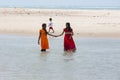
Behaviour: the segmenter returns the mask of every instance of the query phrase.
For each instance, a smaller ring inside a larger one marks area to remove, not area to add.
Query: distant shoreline
[[[39,28],[40,30],[41,28],[41,24],[44,23],[49,23],[48,19],[51,17],[53,18],[55,33],[53,34],[60,34],[62,31],[64,27],[65,29],[65,24],[66,22],[70,22],[74,32],[75,36],[80,37],[113,37],[120,38],[120,10],[73,10],[55,9],[36,9],[18,8],[0,8],[0,34],[20,34],[25,35],[23,34],[34,35],[38,35]]]
[[[19,8],[23,9],[21,8],[26,9],[60,9],[65,10],[63,9],[68,10],[120,10],[120,6],[116,7],[75,7],[77,8],[71,7],[12,7],[2,6],[4,7],[1,6],[0,8]]]

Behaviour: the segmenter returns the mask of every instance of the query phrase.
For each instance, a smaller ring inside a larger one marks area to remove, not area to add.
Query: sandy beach
[[[18,8],[0,8],[0,33],[3,34],[3,33],[8,34],[8,33],[15,34],[23,34],[38,35],[38,32],[41,27],[41,24],[44,23],[49,23],[49,20],[48,20],[50,17],[54,19],[53,20],[55,32],[54,34],[60,34],[65,26],[66,21],[67,22],[70,22],[73,29],[76,36],[85,37],[120,37],[120,10],[73,10],[55,9],[36,9]]]

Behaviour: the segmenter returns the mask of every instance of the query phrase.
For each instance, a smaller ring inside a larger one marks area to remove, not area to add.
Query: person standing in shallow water
[[[71,52],[75,52],[76,50],[75,42],[74,41],[72,35],[73,37],[73,29],[71,27],[69,22],[66,23],[66,28],[63,29],[63,32],[59,35],[55,37],[62,36],[65,32],[64,39],[64,51]]]
[[[38,45],[39,43],[41,47],[41,52],[46,51],[46,49],[49,49],[49,43],[47,35],[54,36],[50,34],[49,34],[46,29],[46,24],[44,22],[42,25],[42,29],[39,30]]]
[[[53,18],[49,18],[50,23],[49,24],[49,31],[48,31],[49,33],[51,29],[54,34],[53,24],[52,19]]]

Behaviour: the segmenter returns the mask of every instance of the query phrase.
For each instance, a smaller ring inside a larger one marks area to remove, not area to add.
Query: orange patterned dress
[[[39,31],[41,35],[40,34],[41,40],[40,44],[41,42],[41,49],[49,49],[49,44],[46,32],[42,29]]]

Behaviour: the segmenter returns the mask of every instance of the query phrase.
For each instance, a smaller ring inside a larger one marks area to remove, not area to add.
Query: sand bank
[[[48,20],[50,17],[53,18],[54,27],[55,33],[53,34],[60,34],[65,26],[66,21],[67,22],[70,22],[73,29],[76,36],[85,37],[120,37],[120,10],[70,10],[52,9],[36,9],[18,8],[0,8],[0,33],[4,33],[21,34],[27,34],[38,35],[38,32],[41,27],[41,24],[44,23],[49,23],[49,20]]]

